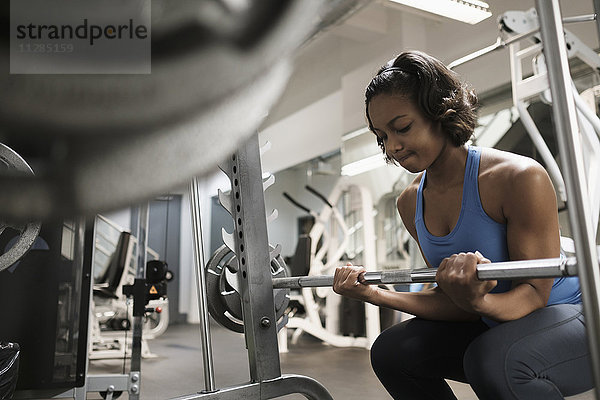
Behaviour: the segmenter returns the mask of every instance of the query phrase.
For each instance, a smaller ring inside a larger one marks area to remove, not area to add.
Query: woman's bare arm
[[[434,288],[417,292],[397,292],[383,289],[375,286],[357,285],[360,274],[364,272],[364,268],[347,266],[339,267],[336,271],[334,282],[334,292],[380,306],[398,310],[423,318],[433,320],[461,321],[474,320],[480,317],[476,314],[467,312],[459,307],[449,299],[447,295],[438,288]],[[416,184],[419,178],[399,196],[397,203],[398,210],[405,226],[410,234],[418,243],[416,231],[414,224],[414,218],[416,199]],[[424,255],[423,258],[429,267],[431,266]]]
[[[505,184],[500,187],[503,194],[503,211],[507,225],[507,243],[510,260],[521,260],[558,257],[560,253],[560,245],[556,199],[554,190],[546,171],[538,164],[531,161],[524,165],[517,164],[505,174]],[[486,284],[473,278],[475,271],[475,257],[471,256],[463,260],[445,260],[449,265],[441,264],[438,270],[438,283],[442,290],[463,310],[481,315],[497,321],[507,321],[520,318],[546,305],[554,279],[525,279],[513,281],[512,289],[504,293],[487,293],[477,290],[477,286]],[[465,290],[465,286],[471,287],[471,292]]]

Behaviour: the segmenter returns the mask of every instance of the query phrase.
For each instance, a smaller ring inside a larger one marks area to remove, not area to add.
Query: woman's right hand
[[[346,266],[337,267],[335,271],[334,278],[333,289],[335,293],[360,300],[365,301],[370,301],[377,290],[377,287],[360,283],[362,276],[367,270],[363,267],[352,266],[349,262]]]

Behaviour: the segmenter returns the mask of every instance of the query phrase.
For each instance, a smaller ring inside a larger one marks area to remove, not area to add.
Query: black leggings
[[[561,399],[591,389],[593,385],[590,360],[581,305],[561,304],[546,307],[536,311],[523,318],[490,328],[482,322],[452,322],[432,321],[414,318],[389,328],[378,337],[371,349],[371,362],[376,375],[394,399],[424,399],[439,400],[456,398],[444,378],[469,383],[480,399],[545,400]]]

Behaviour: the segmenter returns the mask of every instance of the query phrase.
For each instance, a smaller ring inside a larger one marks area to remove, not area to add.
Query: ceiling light
[[[493,15],[489,10],[489,5],[483,1],[475,0],[389,0],[394,2],[453,19],[471,24],[475,24]]]
[[[381,153],[375,155],[361,159],[343,166],[342,166],[341,170],[341,174],[347,176],[354,176],[374,169],[386,165],[385,159]]]

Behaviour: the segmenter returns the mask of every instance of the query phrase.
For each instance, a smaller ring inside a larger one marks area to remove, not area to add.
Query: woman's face
[[[374,97],[369,104],[368,111],[375,134],[382,140],[386,154],[392,159],[396,160],[402,167],[413,173],[419,172],[428,168],[437,158],[446,145],[449,144],[449,137],[442,132],[440,124],[432,121],[423,116],[419,109],[407,98],[395,95],[381,94]]]

